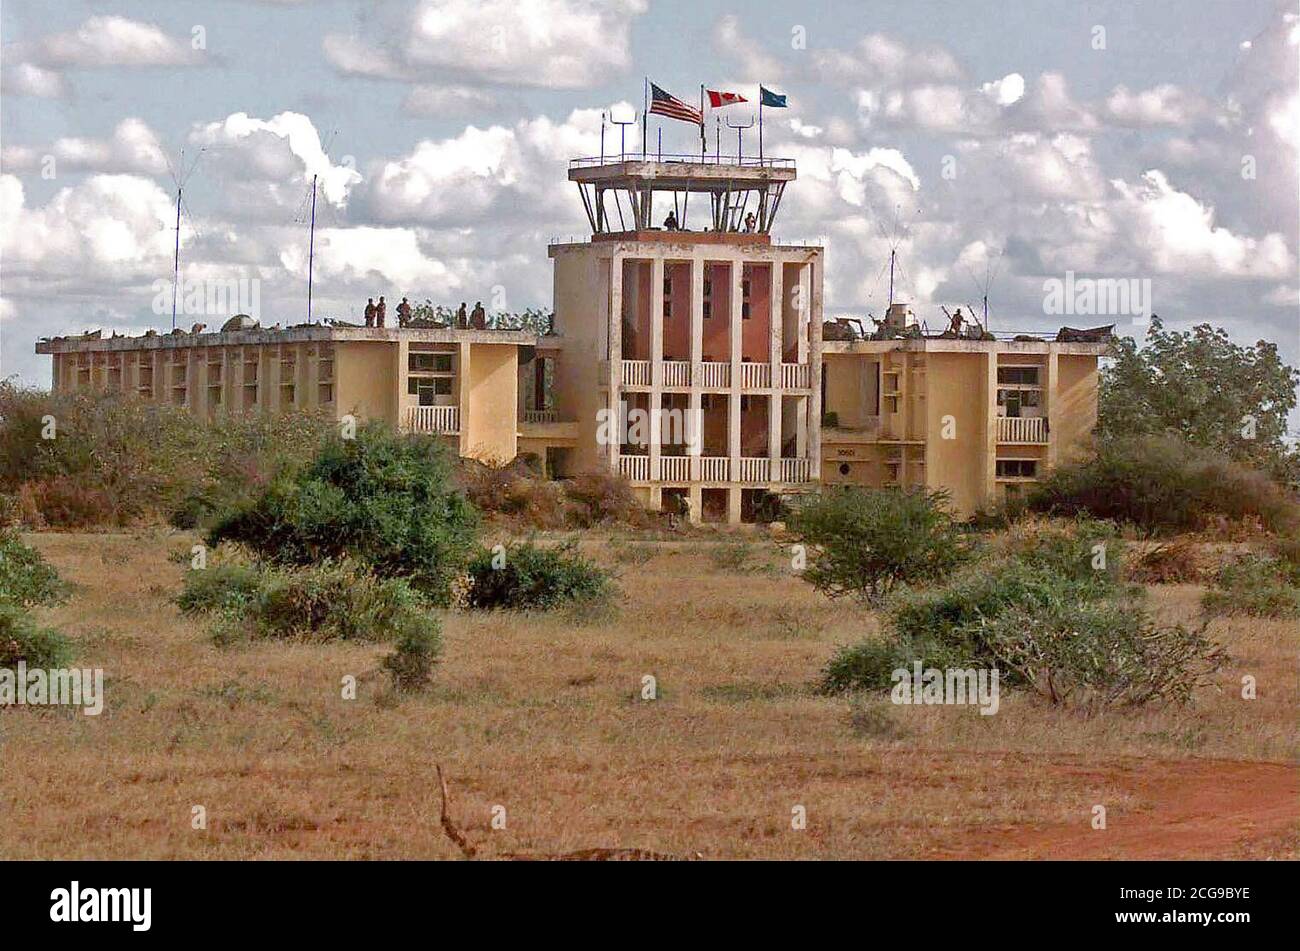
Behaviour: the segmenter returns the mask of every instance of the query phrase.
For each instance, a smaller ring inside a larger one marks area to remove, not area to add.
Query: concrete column
[[[394,379],[392,397],[393,405],[394,425],[400,428],[406,425],[404,406],[409,372],[409,342],[402,337],[393,345]],[[335,401],[339,404],[336,384]],[[456,379],[460,379],[458,373]]]
[[[737,480],[741,445],[740,407],[742,388],[742,363],[741,358],[742,336],[742,261],[738,258],[732,258],[730,269],[730,311],[729,315],[730,351],[730,409],[728,423],[730,464],[733,470],[730,474],[731,481]]]
[[[651,372],[651,388],[649,396],[650,423],[649,428],[649,474],[652,481],[660,479],[661,433],[661,415],[663,384],[663,303],[664,259],[657,255],[650,260],[650,309],[651,345],[650,350]],[[659,486],[652,486],[651,491],[651,507],[657,507],[661,496]]]
[[[459,410],[459,433],[457,439],[459,456],[467,456],[471,445],[469,424],[471,389],[472,348],[469,340],[458,341],[456,384],[457,403]]]
[[[807,360],[810,364],[810,383],[811,389],[808,412],[809,450],[811,478],[818,479],[821,465],[821,429],[822,407],[821,389],[822,357],[823,273],[822,261],[818,258],[803,270],[807,272],[810,289],[807,312],[808,317],[800,334],[801,348],[806,344],[808,349],[806,357],[801,349],[800,362]]]
[[[295,384],[295,407],[310,407],[315,403],[311,398],[310,388],[311,384],[311,359],[308,355],[309,346],[305,343],[296,345],[295,368],[296,375]]]
[[[1054,349],[1049,349],[1046,367],[1046,378],[1043,382],[1043,391],[1040,397],[1040,412],[1045,415],[1048,429],[1046,455],[1046,464],[1048,469],[1054,469],[1058,462],[1059,444],[1054,423],[1060,419],[1057,410],[1057,402],[1059,383],[1059,353]]]
[[[984,456],[982,460],[983,493],[987,505],[993,502],[996,492],[997,421],[997,349],[991,348],[985,354],[986,360],[985,429]]]
[[[697,254],[691,261],[690,298],[690,335],[691,389],[689,396],[689,409],[692,425],[698,426],[693,444],[687,448],[691,457],[689,474],[692,481],[700,480],[700,458],[702,446],[702,409],[701,396],[702,374],[703,290],[705,271],[705,260]],[[697,523],[700,518],[700,502],[698,486],[691,489],[691,519]]]
[[[781,452],[782,422],[782,392],[778,389],[773,391],[768,402],[768,432],[770,471],[769,479],[773,482],[781,482],[780,466]]]
[[[623,288],[623,266],[624,256],[615,253],[611,258],[608,306],[609,374],[607,381],[609,398],[610,438],[608,445],[604,447],[610,468],[617,472],[620,446],[617,434],[622,424],[621,402],[622,398],[622,356],[621,323]]]

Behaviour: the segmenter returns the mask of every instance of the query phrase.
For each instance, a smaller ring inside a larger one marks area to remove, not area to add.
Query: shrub
[[[1216,574],[1213,587],[1202,596],[1202,609],[1208,616],[1229,615],[1240,615],[1275,618],[1300,618],[1300,589],[1294,582],[1291,567],[1279,559],[1249,555],[1222,566]]]
[[[22,606],[55,603],[65,599],[68,585],[61,581],[57,573],[44,559],[38,551],[24,544],[15,532],[6,528],[0,528],[0,601],[7,601]]]
[[[1255,518],[1274,531],[1296,525],[1296,506],[1283,490],[1263,474],[1233,462],[1210,450],[1193,447],[1170,437],[1148,436],[1117,439],[1101,443],[1093,459],[1056,468],[1032,493],[1028,502],[1035,511],[1066,515],[1084,514],[1133,524],[1160,534],[1200,529],[1215,515],[1237,520]]]
[[[578,527],[589,527],[600,524],[614,522],[634,526],[644,525],[649,520],[646,511],[636,497],[625,479],[607,470],[599,470],[579,474],[564,484],[565,494],[575,505],[571,518]]]
[[[421,617],[417,623],[414,615],[407,615],[400,624],[394,650],[381,661],[382,665],[392,678],[394,689],[400,692],[412,692],[425,689],[428,685],[441,648],[440,626],[434,617]]]
[[[115,394],[53,394],[21,389],[9,382],[0,382],[0,490],[17,495],[24,521],[34,526],[76,527],[125,524],[163,514],[188,527],[233,498],[242,496],[285,465],[300,463],[335,422],[320,413],[236,414],[213,422],[195,417],[182,407]],[[42,439],[47,417],[53,417],[57,438]]]
[[[335,640],[379,641],[408,636],[413,628],[431,628],[436,636],[437,623],[421,597],[402,579],[379,579],[353,562],[326,562],[306,567],[234,565],[186,572],[184,590],[176,601],[185,614],[215,614],[213,637],[222,646],[239,640],[271,638],[319,642]]]
[[[241,543],[263,560],[280,565],[308,565],[327,559],[353,558],[381,577],[403,577],[438,605],[447,603],[451,585],[468,559],[479,524],[476,510],[451,483],[452,461],[448,450],[433,436],[397,434],[374,422],[359,429],[355,439],[345,440],[333,435],[322,444],[314,460],[300,469],[280,476],[256,495],[219,515],[206,537],[210,547],[228,541]]]
[[[967,558],[967,551],[958,528],[947,510],[945,494],[914,490],[845,488],[833,489],[809,496],[795,504],[789,526],[792,535],[811,547],[805,578],[817,588],[833,597],[850,594],[877,605],[898,582],[921,582],[941,577]]]
[[[32,668],[64,668],[70,664],[73,656],[71,643],[67,637],[55,630],[39,626],[30,615],[20,604],[10,601],[0,600],[0,668],[14,669],[20,661]]]
[[[592,604],[605,601],[611,596],[613,587],[610,574],[578,554],[574,542],[551,548],[540,548],[529,542],[512,544],[497,551],[483,549],[469,564],[465,604],[472,608],[527,610],[546,610],[566,605]]]
[[[1071,520],[1028,519],[1015,523],[992,547],[994,555],[1002,554],[1024,565],[1049,571],[1069,580],[1109,589],[1120,582],[1126,546],[1111,523],[1080,515]]]
[[[888,689],[892,684],[891,674],[898,668],[911,669],[914,659],[924,659],[924,651],[919,653],[893,638],[871,638],[854,645],[841,646],[822,670],[818,685],[820,691],[831,694],[860,689]]]
[[[212,565],[200,570],[189,570],[185,573],[182,592],[175,600],[182,614],[191,615],[219,610],[227,606],[239,607],[250,603],[258,592],[262,581],[261,574],[254,566],[241,563]]]
[[[1144,553],[1130,569],[1129,578],[1142,584],[1168,584],[1193,583],[1201,580],[1202,573],[1196,559],[1196,553],[1193,544],[1185,539],[1176,539],[1170,542],[1158,545]]]
[[[1180,625],[1159,628],[1145,610],[1137,605],[1109,600],[1079,602],[1063,598],[1035,606],[1017,606],[979,625],[971,632],[1000,666],[1014,673],[1013,682],[1026,683],[1054,703],[1093,708],[1114,704],[1140,704],[1152,701],[1187,702],[1194,688],[1210,682],[1209,678],[1227,662],[1226,654],[1199,631],[1190,631]]]

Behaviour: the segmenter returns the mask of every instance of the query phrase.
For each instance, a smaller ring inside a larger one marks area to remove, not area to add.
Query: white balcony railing
[[[765,458],[740,458],[739,463],[739,481],[743,483],[764,483],[770,481],[771,473],[771,459]]]
[[[407,409],[406,424],[408,431],[420,433],[455,434],[459,433],[459,406],[414,406]]]
[[[1001,443],[1042,444],[1048,442],[1047,419],[1042,417],[998,417],[997,441]]]
[[[651,386],[651,362],[647,360],[622,360],[622,384],[629,386]]]
[[[664,361],[663,366],[663,386],[686,387],[690,386],[691,374],[691,364],[687,361]]]
[[[771,366],[767,363],[743,362],[741,366],[741,387],[747,389],[766,388],[771,386]]]
[[[661,456],[660,461],[660,480],[667,482],[685,482],[690,481],[690,456]]]
[[[781,363],[782,387],[788,389],[808,389],[811,385],[811,365],[806,363]]]
[[[625,478],[633,482],[649,480],[649,456],[628,456],[619,456],[619,472]]]
[[[703,362],[701,366],[701,377],[700,386],[707,388],[730,388],[730,364],[722,362]]]
[[[706,482],[728,482],[729,464],[730,460],[726,457],[705,457],[701,456],[699,461],[700,471],[700,480]]]
[[[804,483],[810,481],[811,469],[811,460],[807,458],[782,458],[780,462],[780,481],[784,483]]]
[[[525,410],[523,413],[523,422],[533,424],[546,424],[555,423],[559,421],[558,411],[552,409],[550,410]]]

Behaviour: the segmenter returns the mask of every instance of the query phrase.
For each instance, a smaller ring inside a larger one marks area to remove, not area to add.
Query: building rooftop
[[[557,335],[541,335],[529,330],[467,329],[444,327],[372,327],[312,324],[287,327],[243,327],[213,332],[194,331],[149,332],[135,336],[115,335],[104,337],[100,330],[78,335],[41,338],[36,345],[35,352],[43,354],[88,351],[158,350],[214,346],[231,346],[322,341],[357,342],[394,342],[402,340],[413,342],[452,343],[464,342],[543,346],[549,341],[558,341]]]

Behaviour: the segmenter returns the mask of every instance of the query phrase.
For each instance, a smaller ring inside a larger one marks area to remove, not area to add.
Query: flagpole
[[[701,148],[701,165],[706,161],[707,141],[704,118],[704,96],[705,88],[703,83],[700,87],[700,126]]]
[[[643,118],[643,161],[645,160],[647,149],[648,123],[648,115],[649,87],[648,76],[646,76],[644,81]]]
[[[762,88],[760,84],[759,108],[758,112],[759,146],[759,151],[760,167],[763,163],[763,101]]]

